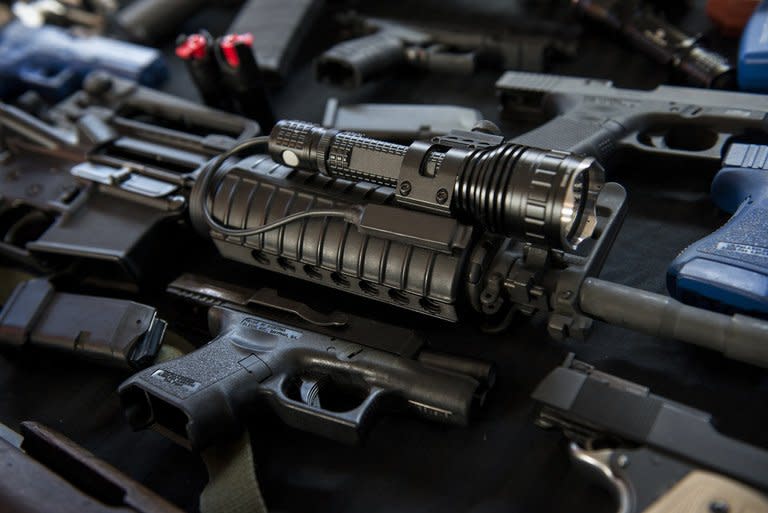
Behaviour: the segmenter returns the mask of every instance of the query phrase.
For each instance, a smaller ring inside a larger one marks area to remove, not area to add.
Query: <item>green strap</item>
[[[195,350],[195,348],[192,344],[175,332],[167,329],[164,335],[161,347],[153,363],[159,363],[178,358],[187,354]]]
[[[255,470],[249,432],[247,430],[238,439],[228,443],[221,443],[204,451],[202,456],[207,468],[209,476],[209,481],[202,493],[200,499],[200,509],[202,513],[267,513],[267,509],[262,497]]]

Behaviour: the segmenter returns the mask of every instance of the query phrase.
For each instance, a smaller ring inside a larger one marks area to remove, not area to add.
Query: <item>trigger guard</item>
[[[345,443],[359,443],[361,433],[367,429],[367,421],[379,398],[383,396],[386,390],[376,387],[372,388],[362,402],[350,410],[342,411],[335,411],[322,408],[318,399],[316,406],[291,397],[286,393],[286,388],[293,377],[282,375],[277,378],[262,384],[273,393],[277,414],[287,425],[323,436]]]
[[[656,133],[651,131],[641,132],[629,133],[621,142],[622,145],[631,147],[637,150],[647,152],[650,150],[656,150],[664,156],[673,156],[689,158],[696,157],[712,159],[718,162],[723,158],[722,149],[726,147],[733,136],[732,134],[724,133],[717,133],[717,139],[712,144],[705,148],[695,149],[689,149],[677,148],[669,145],[666,140],[667,133]]]
[[[632,513],[633,509],[633,502],[630,488],[627,483],[617,476],[611,467],[614,451],[609,449],[595,450],[584,449],[576,442],[569,443],[569,451],[572,458],[579,466],[596,476],[606,484],[618,503],[616,513]]]

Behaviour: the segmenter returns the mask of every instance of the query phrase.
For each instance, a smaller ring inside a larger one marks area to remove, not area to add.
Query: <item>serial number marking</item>
[[[719,250],[729,251],[741,254],[761,257],[764,258],[768,258],[768,248],[744,244],[724,242],[719,242],[716,248]]]
[[[270,323],[265,321],[253,318],[246,318],[241,321],[242,326],[262,332],[271,335],[279,336],[293,340],[297,340],[303,336],[302,332],[279,325]]]
[[[151,374],[152,378],[163,381],[171,385],[179,387],[192,392],[196,391],[201,385],[201,383],[193,379],[173,372],[165,369],[159,369]]]

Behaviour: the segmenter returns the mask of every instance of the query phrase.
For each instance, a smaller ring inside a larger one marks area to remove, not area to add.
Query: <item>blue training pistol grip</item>
[[[742,34],[738,56],[737,76],[739,88],[744,91],[763,92],[768,92],[768,1],[762,1],[753,13]]]
[[[75,92],[86,75],[92,71],[101,70],[151,87],[159,85],[167,77],[168,69],[160,51],[156,49],[98,36],[78,36],[71,32],[57,26],[28,27],[17,21],[12,21],[0,29],[0,100],[7,100],[30,89],[34,90],[50,100],[58,101]]]
[[[667,275],[667,284],[670,294],[682,302],[730,313],[738,312],[762,316],[768,315],[768,210],[768,146],[740,144],[732,144],[724,163],[724,167],[716,176],[712,184],[712,197],[717,206],[723,210],[734,214],[728,222],[710,235],[692,244],[682,251],[669,267]]]

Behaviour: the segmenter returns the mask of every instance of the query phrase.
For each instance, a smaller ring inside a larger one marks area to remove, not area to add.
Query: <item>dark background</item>
[[[405,417],[389,416],[378,421],[361,447],[345,446],[276,425],[267,413],[253,431],[255,455],[265,500],[272,511],[401,512],[613,512],[610,495],[571,466],[562,435],[545,431],[533,426],[533,404],[527,399],[534,386],[570,352],[603,370],[649,386],[654,392],[712,413],[721,431],[768,448],[768,373],[674,341],[656,339],[598,323],[587,342],[557,343],[549,339],[543,322],[525,322],[503,335],[489,337],[470,325],[455,326],[409,319],[425,332],[434,347],[496,361],[499,380],[479,418],[468,429],[448,428]],[[207,476],[199,458],[152,432],[132,433],[122,418],[115,390],[126,375],[54,355],[4,351],[0,356],[0,421],[15,428],[21,420],[36,420],[52,426],[182,507],[193,511]],[[666,266],[682,248],[714,230],[726,219],[707,198],[712,171],[693,168],[647,168],[640,162],[618,168],[612,177],[629,190],[629,216],[600,277],[663,294]],[[314,53],[334,42],[334,29],[327,14],[311,29],[289,81],[271,92],[278,117],[320,121],[327,98],[335,96],[346,102],[448,103],[476,108],[510,135],[520,131],[522,126],[500,121],[493,86],[499,72],[484,72],[468,77],[400,73],[350,93],[316,84],[310,63]],[[648,88],[675,80],[663,68],[592,25],[587,25],[578,57],[553,68],[556,73],[607,78],[624,87]],[[439,18],[465,24],[470,31],[519,21],[522,7],[508,1],[423,1],[364,3],[360,11],[416,20]],[[212,7],[190,21],[183,30],[205,27],[215,34],[223,32],[235,10]],[[186,98],[197,98],[182,64],[172,57],[170,42],[167,49],[174,76],[165,89]],[[695,7],[680,23],[689,30],[709,32],[711,28],[698,1]],[[360,311],[384,318],[394,312],[363,302]],[[731,54],[737,43],[712,37],[711,45]],[[312,289],[319,299],[334,301],[324,290]]]

